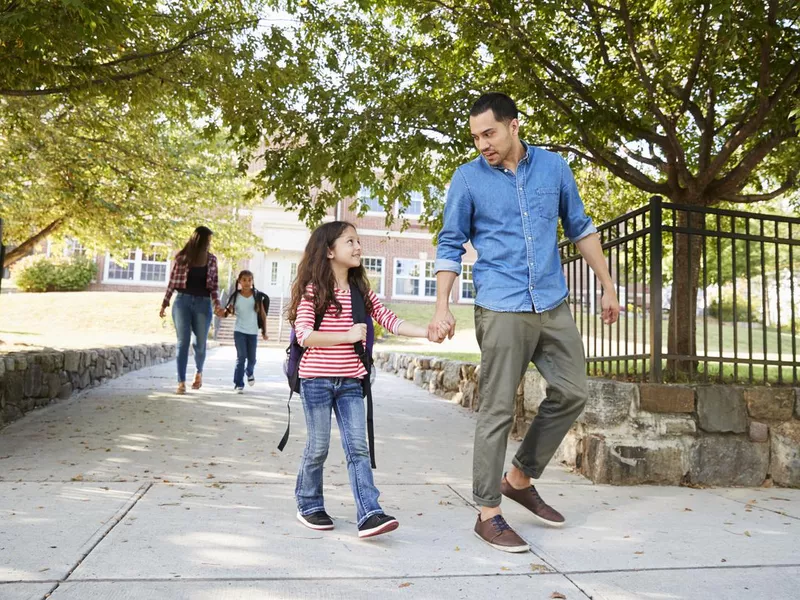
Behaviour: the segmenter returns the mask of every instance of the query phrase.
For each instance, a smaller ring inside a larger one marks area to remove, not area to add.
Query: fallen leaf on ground
[[[748,537],[751,537],[751,535],[749,531],[744,531],[744,535]]]
[[[507,567],[501,567],[500,570],[503,571],[510,571],[511,569]]]
[[[536,572],[548,572],[549,568],[545,565],[541,564],[531,563],[530,566],[531,571]]]
[[[79,474],[71,478],[72,481],[78,481],[76,482],[82,481],[84,480],[83,475]]]
[[[398,587],[400,588],[404,588],[408,587],[412,585],[412,583],[408,582],[403,582],[405,583],[401,583]]]
[[[566,600],[566,595],[556,591],[551,594],[550,598],[553,599],[557,599]]]
[[[639,555],[643,555],[645,553],[642,551],[638,551],[633,554]]]

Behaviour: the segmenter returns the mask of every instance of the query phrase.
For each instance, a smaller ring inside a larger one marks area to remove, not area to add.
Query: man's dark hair
[[[491,109],[494,116],[497,121],[506,122],[510,121],[518,117],[518,111],[516,105],[512,99],[505,94],[497,92],[490,92],[482,95],[472,106],[470,110],[470,116],[477,116]]]

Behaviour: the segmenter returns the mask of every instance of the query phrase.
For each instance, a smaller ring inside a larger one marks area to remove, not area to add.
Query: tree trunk
[[[667,361],[667,368],[674,378],[694,377],[699,363],[695,357],[697,353],[696,341],[697,337],[697,304],[698,282],[702,257],[702,236],[683,233],[673,233],[673,277],[667,337],[669,354],[674,356]],[[699,229],[704,228],[704,215],[697,213],[688,213],[684,211],[677,214],[677,227]]]
[[[64,223],[66,219],[64,217],[60,217],[48,225],[43,229],[26,240],[21,244],[12,250],[8,251],[5,255],[2,267],[7,268],[30,253],[38,242],[46,238],[60,228]]]

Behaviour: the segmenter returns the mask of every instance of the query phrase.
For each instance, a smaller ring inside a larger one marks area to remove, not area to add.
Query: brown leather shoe
[[[486,521],[481,521],[479,514],[474,531],[475,535],[494,548],[502,551],[516,553],[527,552],[530,550],[529,546],[506,522],[502,515],[498,515]]]
[[[560,527],[564,525],[565,519],[561,514],[546,503],[541,497],[534,486],[519,490],[514,488],[508,481],[505,474],[501,483],[501,493],[506,497],[517,502],[526,508],[541,521],[546,524],[555,527]]]

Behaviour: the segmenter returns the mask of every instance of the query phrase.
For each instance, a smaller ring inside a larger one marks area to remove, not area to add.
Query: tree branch
[[[740,203],[749,203],[767,201],[774,199],[791,190],[796,186],[798,172],[800,172],[800,168],[793,171],[782,185],[771,192],[763,194],[723,195],[718,197],[719,200]]]
[[[27,239],[14,249],[7,252],[4,259],[3,268],[7,268],[19,260],[25,257],[39,242],[47,237],[60,228],[66,222],[66,217],[62,216],[52,222],[40,231]]]
[[[774,131],[756,144],[740,161],[735,167],[723,177],[709,185],[709,191],[724,195],[732,193],[739,189],[762,160],[773,150],[789,139],[799,136],[794,128]]]

